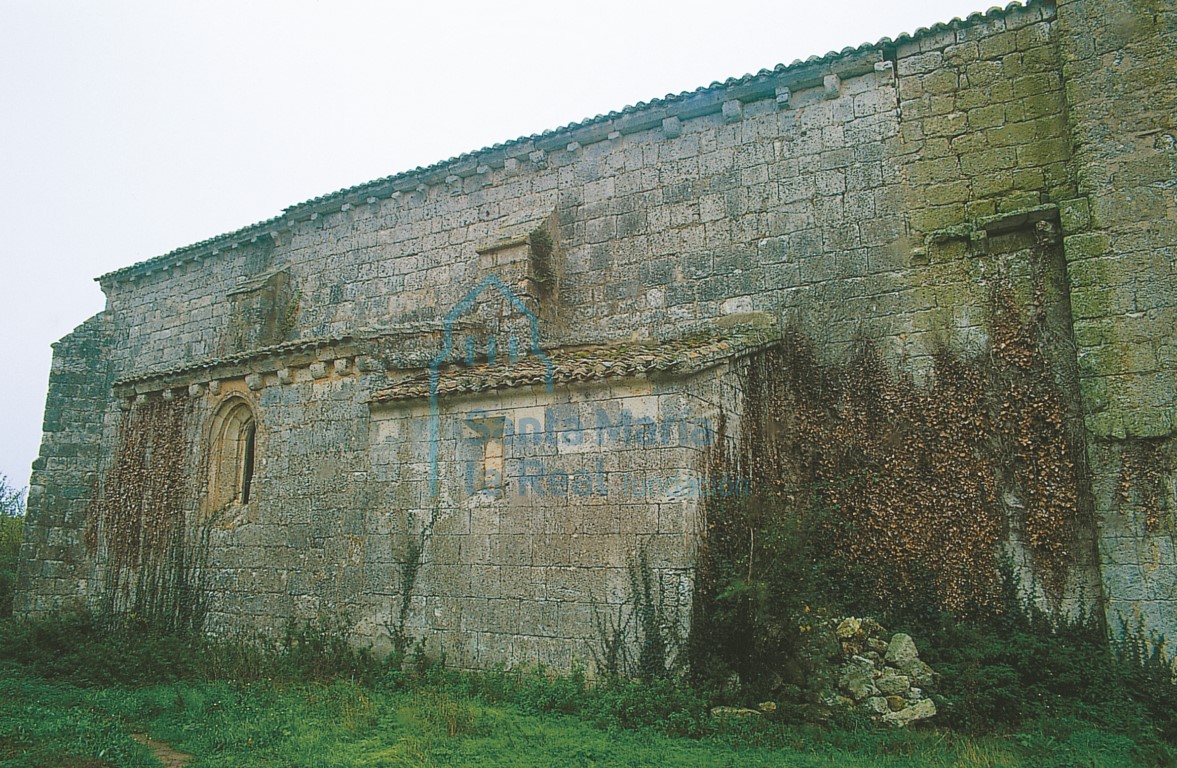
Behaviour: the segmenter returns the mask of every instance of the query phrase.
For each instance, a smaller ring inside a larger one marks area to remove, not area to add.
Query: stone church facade
[[[356,638],[379,644],[418,638],[459,666],[589,663],[603,635],[623,624],[640,561],[663,616],[680,637],[687,631],[708,499],[743,493],[746,479],[709,472],[715,454],[737,450],[749,361],[798,328],[831,360],[867,339],[895,372],[919,383],[934,377],[936,355],[993,356],[1004,343],[989,322],[994,284],[1006,284],[1017,310],[1040,320],[1082,484],[1084,501],[1055,608],[1101,610],[1111,625],[1162,634],[1177,625],[1177,570],[1174,430],[1177,420],[1177,11],[1149,0],[1056,0],[1000,9],[636,106],[312,199],[267,220],[99,277],[108,306],[55,345],[41,454],[34,465],[16,611],[33,616],[72,606],[135,611],[218,631],[269,630],[284,621],[343,615]],[[1034,575],[1033,543],[1015,521],[1029,501],[1013,487],[994,501],[1012,521],[1002,538],[1030,593],[1049,603]]]

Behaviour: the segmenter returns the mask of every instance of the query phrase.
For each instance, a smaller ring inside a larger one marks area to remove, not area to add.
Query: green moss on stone
[[[1072,314],[1077,319],[1085,319],[1107,317],[1111,308],[1106,289],[1099,287],[1076,289],[1072,291],[1071,298]]]
[[[1071,235],[1064,238],[1064,248],[1068,261],[1073,262],[1077,260],[1098,257],[1106,254],[1109,249],[1109,239],[1106,233],[1097,232]]]

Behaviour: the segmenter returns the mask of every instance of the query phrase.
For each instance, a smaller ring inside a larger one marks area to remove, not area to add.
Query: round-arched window
[[[256,463],[256,421],[252,408],[244,399],[233,399],[223,405],[213,424],[210,463],[210,509],[215,512],[231,506],[248,504],[254,494],[253,482]]]

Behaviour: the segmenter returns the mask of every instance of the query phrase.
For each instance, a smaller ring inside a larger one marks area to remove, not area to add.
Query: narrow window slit
[[[246,505],[249,501],[254,468],[255,452],[255,425],[252,421],[244,427],[244,448],[242,462],[241,485],[241,502]]]

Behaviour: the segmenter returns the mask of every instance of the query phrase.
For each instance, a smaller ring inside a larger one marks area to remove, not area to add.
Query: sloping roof
[[[559,384],[648,375],[653,372],[684,374],[703,370],[731,358],[751,353],[775,341],[777,337],[775,330],[757,326],[741,326],[730,329],[717,330],[663,342],[627,342],[604,345],[558,348],[546,351],[546,359],[531,354],[514,362],[483,363],[471,366],[450,365],[438,370],[438,394],[442,396],[482,392],[531,385]],[[430,397],[430,372],[426,371],[374,393],[370,402],[391,402]]]
[[[438,162],[331,192],[285,208],[282,214],[105,274],[95,279],[102,283],[111,282],[197,258],[196,254],[219,247],[234,247],[236,243],[263,236],[319,209],[351,200],[362,201],[377,190],[410,189],[428,179],[443,177],[466,165],[473,171],[485,156],[492,154],[510,156],[510,150],[538,144],[579,131],[624,120],[644,112],[668,108],[699,97],[740,89],[778,78],[793,71],[831,63],[841,59],[874,52],[881,53],[896,46],[915,42],[926,36],[994,20],[1021,9],[1035,7],[1053,7],[1054,0],[1028,0],[1025,4],[1011,1],[1005,8],[993,7],[984,13],[972,13],[964,21],[959,18],[891,38],[884,37],[873,43],[866,43],[802,60],[719,82],[634,105],[535,134],[496,144]]]

